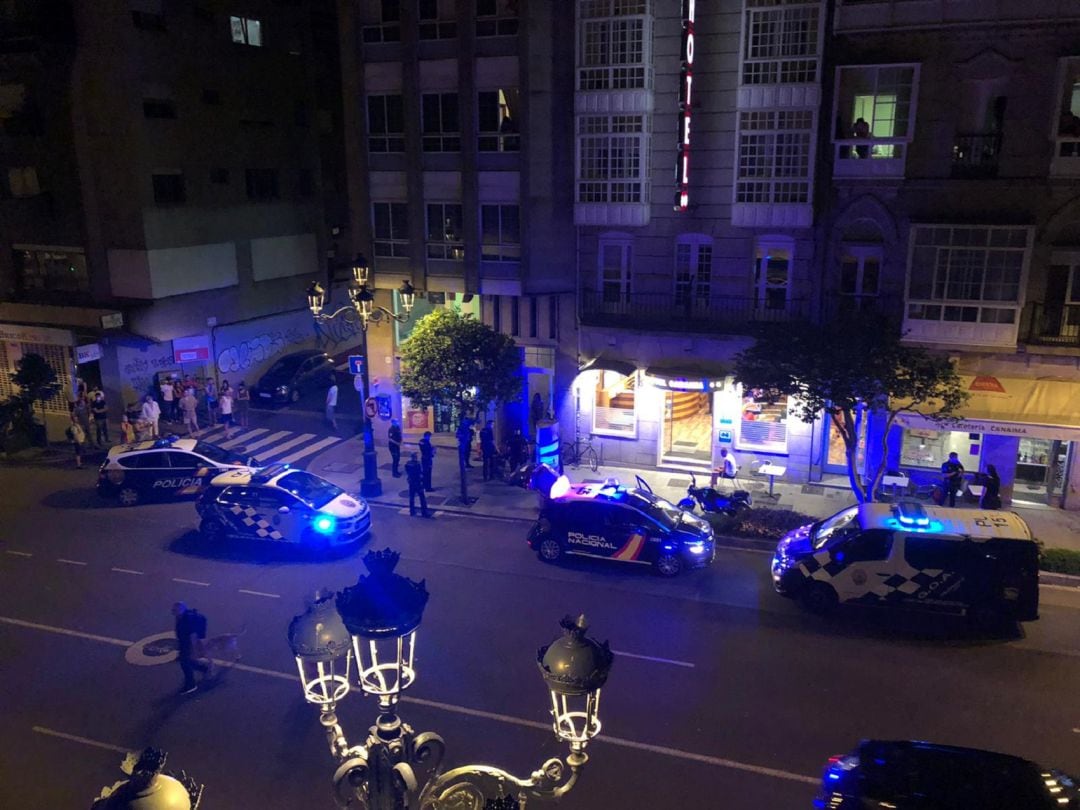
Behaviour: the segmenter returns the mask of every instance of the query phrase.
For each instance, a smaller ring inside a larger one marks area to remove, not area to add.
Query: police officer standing
[[[489,420],[481,430],[479,435],[480,439],[482,459],[482,476],[485,481],[494,478],[494,473],[493,466],[496,453],[496,446],[494,436],[493,421]]]
[[[456,432],[456,436],[458,443],[459,465],[462,468],[472,468],[469,458],[473,437],[472,428],[470,420],[463,417]]]
[[[392,419],[390,427],[388,431],[388,446],[392,461],[392,473],[393,477],[401,477],[401,473],[399,467],[401,453],[402,437],[402,430],[398,419]]]
[[[418,495],[420,502],[422,517],[431,517],[427,502],[423,484],[424,471],[418,458],[418,454],[414,452],[405,465],[405,473],[408,480],[410,515],[416,516],[415,502]]]
[[[433,460],[435,453],[435,449],[431,442],[432,435],[430,431],[426,431],[418,444],[419,448],[423,475],[423,488],[429,492],[434,491],[432,484],[432,476]]]

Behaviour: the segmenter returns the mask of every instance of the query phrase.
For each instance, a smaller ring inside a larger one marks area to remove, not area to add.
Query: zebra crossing
[[[225,429],[222,425],[211,429],[200,431],[196,438],[253,457],[261,465],[276,463],[295,463],[346,440],[342,437],[320,435],[312,433],[299,433],[287,430],[272,431],[265,428],[236,428],[231,438],[224,441]]]

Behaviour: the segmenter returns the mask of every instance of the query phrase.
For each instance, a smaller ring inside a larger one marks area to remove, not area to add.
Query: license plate
[[[272,395],[269,393],[260,393],[259,396],[263,398],[271,398]]]

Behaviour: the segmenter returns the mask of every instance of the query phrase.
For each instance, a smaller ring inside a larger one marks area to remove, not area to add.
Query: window
[[[464,257],[462,205],[458,204],[436,203],[427,205],[427,254],[428,258],[462,261]]]
[[[810,199],[811,145],[815,114],[810,110],[769,111],[740,112],[739,121],[736,203],[808,203]]]
[[[839,296],[841,313],[849,313],[872,307],[878,297],[882,255],[882,247],[877,245],[871,246],[843,245],[840,261]]]
[[[226,168],[215,168],[210,170],[210,182],[214,184],[229,184],[229,170]]]
[[[1080,158],[1080,58],[1070,58],[1062,61],[1062,82],[1060,100],[1060,112],[1054,135],[1057,141],[1056,158]]]
[[[125,465],[139,469],[169,469],[171,466],[169,462],[169,453],[158,451],[141,454],[124,459]]]
[[[790,285],[790,278],[793,244],[790,239],[761,239],[756,247],[754,267],[754,308],[760,312],[787,309]]]
[[[263,41],[260,20],[234,16],[230,17],[231,36],[234,43],[243,44],[256,47],[262,47]]]
[[[517,0],[477,0],[476,13],[476,37],[512,36],[517,34],[518,28]]]
[[[839,66],[835,140],[856,142],[844,144],[839,154],[841,159],[885,158],[902,157],[902,146],[895,141],[911,141],[914,133],[914,91],[917,67],[913,65]]]
[[[548,296],[548,339],[553,340],[557,339],[558,329],[558,297],[554,295]]]
[[[520,336],[520,298],[516,297],[511,297],[510,302],[511,324],[510,335],[514,337]]]
[[[169,99],[143,99],[143,109],[145,118],[152,118],[175,119],[176,115],[175,103]]]
[[[528,298],[529,320],[529,330],[528,337],[536,339],[539,333],[538,326],[538,304],[536,295]]]
[[[914,230],[907,293],[907,317],[914,320],[974,322],[996,324],[1016,323],[1021,301],[1021,288],[1030,228],[1019,227],[916,226]]]
[[[460,130],[458,110],[458,97],[456,93],[445,93],[443,94],[423,94],[422,99],[422,113],[423,151],[432,152],[460,152]]]
[[[374,241],[374,253],[376,257],[391,258],[408,258],[409,251],[408,205],[404,203],[388,202],[374,202],[373,207]]]
[[[519,92],[517,88],[507,88],[491,91],[483,91],[478,94],[478,146],[480,151],[516,152],[520,147],[520,139],[518,121],[519,109]]]
[[[221,105],[221,98],[220,91],[216,89],[211,89],[207,88],[202,90],[201,98],[203,103],[209,105]]]
[[[457,30],[455,17],[456,13],[454,0],[419,0],[419,36],[421,40],[450,39],[457,37]]]
[[[38,175],[35,167],[29,166],[8,168],[8,186],[11,196],[16,198],[37,196],[41,191]]]
[[[883,561],[888,559],[892,545],[892,531],[885,529],[872,529],[860,533],[841,545],[834,553],[838,560],[845,563]]]
[[[597,380],[593,393],[592,432],[596,434],[627,437],[636,438],[636,420],[635,405],[636,373],[627,376],[611,371],[604,370],[596,372]]]
[[[773,403],[766,401],[758,391],[751,390],[744,393],[742,400],[738,449],[780,453],[787,453],[787,439],[788,397],[782,397]]]
[[[652,33],[647,31],[649,9],[647,0],[582,0],[579,5],[578,44],[578,90],[637,89],[651,87],[650,62],[646,45]]]
[[[707,305],[711,295],[712,239],[701,235],[685,235],[678,238],[676,245],[674,289],[675,304],[685,306],[698,302]]]
[[[154,202],[159,205],[183,204],[186,200],[185,188],[183,174],[179,172],[169,172],[167,173],[156,173],[152,175]]]
[[[965,563],[969,563],[972,558],[966,551],[969,547],[965,541],[940,539],[923,535],[910,535],[905,537],[904,557],[913,568],[920,569],[955,571],[960,567],[966,567]]]
[[[387,43],[400,41],[400,0],[381,0],[380,11],[381,25],[365,26],[362,31],[363,41],[367,43]]]
[[[758,0],[747,11],[742,69],[742,83],[747,85],[764,84],[814,83],[818,80],[820,9],[818,3],[799,5],[793,2]]]
[[[1041,317],[1037,318],[1038,328],[1038,336],[1044,338],[1061,338],[1063,343],[1076,343],[1080,335],[1080,252],[1067,250],[1057,250],[1052,253],[1047,271],[1046,302],[1041,308]]]
[[[619,237],[602,237],[599,246],[599,280],[601,291],[601,300],[605,303],[625,303],[631,291],[631,266],[632,250],[630,237]]]
[[[164,32],[166,28],[164,15],[160,13],[133,10],[131,13],[134,26],[140,30]]]
[[[47,292],[52,293],[89,293],[90,287],[85,254],[81,252],[28,247],[21,249],[13,249],[12,255],[19,291],[23,293]]]
[[[247,197],[252,200],[273,200],[279,198],[278,172],[274,169],[247,169],[245,173]]]
[[[379,96],[369,96],[367,100],[368,116],[368,150],[373,153],[400,153],[405,152],[403,99],[401,95],[381,95]]]
[[[519,205],[498,205],[481,205],[481,260],[486,261],[519,262],[521,255]]]
[[[609,116],[580,116],[578,122],[578,203],[636,203],[647,202],[646,117],[642,115],[613,115]]]
[[[959,460],[966,470],[977,470],[979,466],[979,454],[982,436],[964,431],[955,431],[914,428],[904,428],[901,444],[900,465],[906,467],[927,468],[938,471],[951,452],[956,452]]]

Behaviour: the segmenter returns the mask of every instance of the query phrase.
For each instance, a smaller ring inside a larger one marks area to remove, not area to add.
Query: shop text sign
[[[179,338],[173,340],[174,363],[204,362],[210,360],[210,350],[209,339],[203,335]]]
[[[676,180],[675,211],[685,211],[689,203],[689,167],[692,97],[693,71],[695,47],[695,36],[694,29],[696,6],[696,0],[683,0],[682,5],[683,28],[681,53],[682,65],[680,77],[679,102],[679,120],[678,133],[679,141]]]

